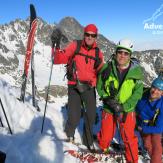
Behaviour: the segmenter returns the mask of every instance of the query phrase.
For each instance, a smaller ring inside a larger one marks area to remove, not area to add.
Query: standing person
[[[116,52],[111,61],[105,64],[102,68],[98,75],[97,90],[99,95],[103,101],[104,104],[103,109],[102,116],[101,129],[97,136],[98,138],[100,148],[105,152],[109,152],[109,147],[115,133],[116,127],[120,128],[120,132],[125,146],[125,155],[127,162],[138,163],[138,142],[137,138],[134,133],[135,125],[136,121],[135,116],[135,112],[134,110],[138,100],[141,98],[143,90],[143,83],[142,85],[143,74],[141,69],[139,65],[136,61],[131,59],[131,57],[133,50],[133,45],[131,41],[127,39],[123,39],[119,41],[116,47]]]
[[[136,112],[137,110],[138,122],[138,129],[141,133],[142,138],[144,143],[144,146],[148,152],[150,157],[151,158],[150,163],[162,163],[162,148],[161,139],[163,131],[163,81],[162,79],[158,77],[152,83],[150,90],[146,92],[145,93],[140,101],[138,102]]]
[[[103,64],[103,54],[97,46],[96,40],[97,40],[98,31],[97,27],[93,24],[88,24],[84,29],[84,36],[83,40],[79,41],[74,41],[69,44],[65,49],[61,51],[62,50],[57,49],[54,58],[54,64],[67,64],[68,92],[68,119],[65,128],[65,132],[67,136],[69,141],[73,142],[74,138],[75,130],[78,125],[80,120],[81,114],[82,105],[84,105],[85,121],[83,137],[83,144],[90,148],[93,144],[92,134],[93,125],[95,121],[96,109],[96,98],[95,89],[97,77],[97,73],[100,68]],[[53,34],[53,39],[56,40],[57,48],[60,41],[61,32],[57,29]],[[78,47],[80,43],[80,49]]]

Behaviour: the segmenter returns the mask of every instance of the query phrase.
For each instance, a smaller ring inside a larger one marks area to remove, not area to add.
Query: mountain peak
[[[23,67],[24,56],[25,54],[26,44],[28,36],[29,26],[29,17],[25,20],[17,19],[7,24],[0,26],[0,63],[1,65],[0,69],[0,73],[9,75],[13,80],[20,83],[20,78]],[[35,44],[34,48],[35,52],[35,57],[38,57],[41,61],[38,69],[41,69],[42,61],[47,57],[50,52],[51,41],[50,38],[52,31],[57,27],[61,28],[63,34],[67,37],[69,41],[83,39],[83,27],[75,18],[71,17],[66,17],[62,19],[58,24],[49,24],[41,18],[39,16],[38,21],[38,26],[35,39]],[[149,84],[156,75],[154,68],[155,61],[158,56],[163,57],[161,51],[153,50],[149,51],[138,52],[134,52],[133,55],[141,61],[141,66],[144,67],[144,74],[147,74],[145,81]],[[97,40],[98,45],[104,54],[105,60],[107,60],[114,51],[115,44],[110,41],[104,36],[99,34]],[[62,43],[62,48],[66,45]],[[49,64],[48,62],[45,64]],[[42,56],[42,60],[41,59]]]
[[[81,28],[82,28],[81,24],[73,17],[72,17],[66,16],[68,17],[64,17],[64,18],[60,20],[59,25],[62,25],[67,24],[65,25],[69,24],[68,25],[72,23],[72,24],[77,26]]]

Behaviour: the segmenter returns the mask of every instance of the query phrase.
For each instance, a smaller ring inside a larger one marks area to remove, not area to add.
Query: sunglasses
[[[84,33],[84,34],[86,37],[90,37],[91,35],[92,38],[96,38],[97,36],[97,34]]]
[[[129,56],[131,54],[129,52],[119,51],[117,51],[117,53],[122,55],[123,54],[125,56]]]

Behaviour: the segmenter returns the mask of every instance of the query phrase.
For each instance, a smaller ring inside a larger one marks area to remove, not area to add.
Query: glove
[[[123,111],[123,106],[117,102],[117,100],[110,98],[105,98],[104,100],[103,98],[104,104],[108,105],[111,110],[117,115],[121,112]]]
[[[62,36],[62,31],[61,33],[60,28],[59,30],[58,28],[54,30],[51,36],[51,38],[52,44],[56,44],[56,48],[60,48],[60,44]]]

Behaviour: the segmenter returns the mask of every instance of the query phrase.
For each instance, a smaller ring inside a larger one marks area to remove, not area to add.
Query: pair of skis
[[[121,162],[122,160],[121,161],[122,157],[121,158],[122,154],[123,153],[117,152],[110,151],[110,152],[106,154],[99,151],[98,151],[94,153],[89,152],[91,151],[83,150],[67,150],[65,151],[64,152],[64,153],[72,156],[76,158],[82,162],[94,163],[95,162],[105,162],[113,160],[117,162]],[[124,157],[124,153],[123,155],[123,159],[125,159]]]
[[[28,73],[30,62],[31,60],[31,68],[32,84],[32,100],[33,106],[37,108],[38,111],[39,109],[39,108],[36,102],[35,96],[36,92],[35,80],[34,75],[35,75],[34,72],[35,74],[34,67],[34,56],[33,49],[34,43],[34,39],[37,27],[37,19],[36,12],[34,6],[35,5],[30,4],[30,29],[28,35],[27,47],[25,56],[24,71],[22,78],[23,82],[22,80],[21,94],[20,97],[20,101],[23,101],[24,103],[25,98],[26,82],[27,84]]]
[[[28,76],[28,72],[30,63],[31,60],[31,67],[32,85],[32,100],[33,106],[37,108],[38,111],[40,111],[40,110],[36,102],[35,96],[36,92],[35,80],[34,75],[34,52],[33,54],[34,39],[37,27],[37,19],[36,12],[34,6],[35,5],[30,4],[30,29],[28,35],[27,47],[25,56],[24,71],[22,78],[22,85],[21,90],[20,101],[23,101],[24,103],[25,97],[25,93],[27,81]],[[52,73],[53,66],[53,62],[54,58],[52,58],[52,64],[51,69],[49,82],[46,97],[46,101],[44,115],[43,120],[41,133],[43,132],[43,128],[45,117],[47,104],[49,91],[50,84]],[[54,57],[55,47],[56,46],[55,42],[52,41],[52,57]],[[1,124],[3,125],[2,122]]]
[[[33,50],[34,42],[34,38],[37,27],[37,21],[36,12],[34,6],[35,5],[30,4],[30,28],[28,36],[27,46],[25,58],[24,68],[24,72],[22,78],[23,82],[22,83],[20,99],[20,101],[23,101],[24,103],[25,98],[26,82],[27,84],[28,71],[30,63],[31,60],[31,67],[32,85],[32,100],[33,106],[37,108],[38,111],[40,111],[40,110],[36,102],[35,96],[36,92],[35,80],[34,75],[34,55]],[[52,62],[50,75],[49,79],[48,88],[46,94],[46,102],[45,107],[43,120],[42,125],[41,134],[43,131],[43,129],[45,117],[47,105],[48,100],[48,96],[49,92],[51,79],[54,59],[54,55],[56,47],[56,43],[55,40],[52,39],[53,35],[53,32],[51,37],[52,45]],[[61,32],[61,39],[63,42],[67,42],[68,40]]]

